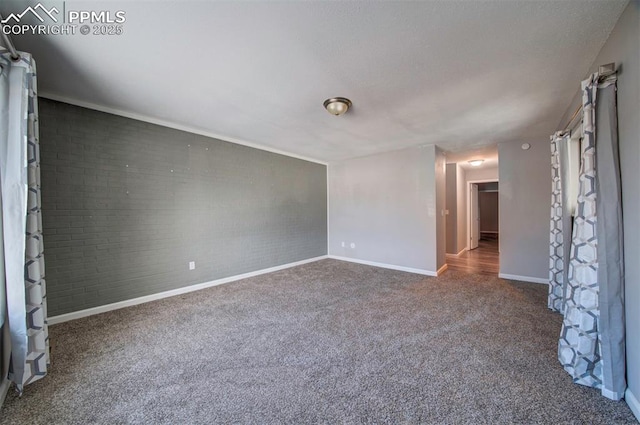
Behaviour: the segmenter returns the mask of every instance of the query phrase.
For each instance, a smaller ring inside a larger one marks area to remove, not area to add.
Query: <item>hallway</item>
[[[492,240],[480,239],[478,248],[469,251],[465,251],[462,255],[458,256],[451,254],[447,254],[446,259],[448,266],[448,270],[452,270],[470,273],[474,273],[490,275],[497,275],[499,272],[499,262],[498,239]]]

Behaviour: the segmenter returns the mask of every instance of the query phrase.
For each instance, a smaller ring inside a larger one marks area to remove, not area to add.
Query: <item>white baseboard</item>
[[[628,405],[638,421],[640,422],[640,403],[637,397],[631,392],[630,388],[626,388],[628,389],[625,392],[625,400]]]
[[[444,264],[442,267],[437,270],[436,275],[439,276],[447,270],[448,266],[448,264]]]
[[[437,276],[438,272],[408,267],[375,262],[371,261],[357,259],[332,255],[329,255],[328,258],[344,261],[367,265],[383,268],[395,270],[424,275],[431,276]]]
[[[184,287],[136,298],[105,305],[55,316],[48,318],[48,325],[54,325],[60,323],[106,312],[157,300],[178,295],[196,291],[223,284],[277,271],[309,263],[329,258],[326,255],[321,256],[251,272]]]
[[[467,249],[465,246],[460,252],[456,253],[446,253],[446,256],[453,257],[459,257],[463,255],[467,250]]]
[[[514,280],[526,282],[544,284],[548,284],[549,282],[547,278],[541,278],[526,276],[499,273],[497,277],[504,279]]]

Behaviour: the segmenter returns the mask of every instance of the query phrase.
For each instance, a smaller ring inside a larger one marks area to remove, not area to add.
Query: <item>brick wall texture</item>
[[[43,217],[48,307],[50,317],[323,255],[327,254],[327,205],[326,166],[161,126],[45,99],[39,99]],[[196,270],[189,270],[189,261],[196,261]]]

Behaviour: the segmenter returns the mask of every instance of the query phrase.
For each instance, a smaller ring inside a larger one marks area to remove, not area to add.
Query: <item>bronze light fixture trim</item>
[[[352,102],[348,99],[343,97],[336,97],[325,100],[323,104],[326,110],[331,114],[337,116],[341,115],[347,112],[350,107],[352,106]]]

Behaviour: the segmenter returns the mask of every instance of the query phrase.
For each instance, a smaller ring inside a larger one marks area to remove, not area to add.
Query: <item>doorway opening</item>
[[[469,250],[478,249],[482,242],[496,245],[496,250],[499,245],[499,183],[496,179],[492,181],[476,182],[469,182],[469,203],[470,207],[469,212]]]
[[[499,273],[499,236],[498,203],[499,185],[498,152],[497,145],[471,151],[451,153],[447,154],[446,175],[446,205],[444,210],[446,230],[446,262],[449,270],[496,275]]]
[[[466,181],[466,203],[467,207],[464,216],[464,221],[459,224],[466,227],[466,245],[463,250],[458,253],[448,252],[447,257],[448,269],[469,273],[484,274],[496,276],[499,272],[499,182],[494,178],[492,179]]]
[[[468,243],[467,250],[461,255],[448,259],[449,268],[472,273],[496,275],[499,273],[499,181],[492,179],[490,180],[468,181],[468,211],[467,215]]]

